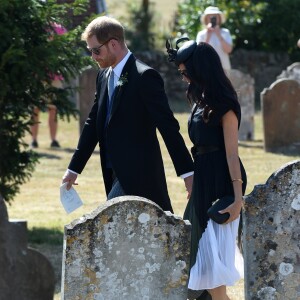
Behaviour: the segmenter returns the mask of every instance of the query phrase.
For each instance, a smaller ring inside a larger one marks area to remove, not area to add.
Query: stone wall
[[[174,63],[170,63],[167,59],[167,55],[162,52],[152,51],[153,52],[148,51],[150,52],[135,53],[135,56],[143,61],[160,72],[164,80],[165,85],[165,89],[168,96],[170,102],[178,101],[183,102],[186,106],[186,110],[189,111],[189,105],[187,101],[185,92],[187,88],[187,83],[183,81],[181,76],[177,68]]]
[[[284,53],[274,53],[258,51],[250,51],[242,49],[236,49],[231,55],[231,64],[233,69],[237,69],[243,72],[248,74],[254,78],[255,84],[255,98],[257,106],[259,106],[260,100],[260,94],[264,88],[268,87],[275,81],[277,76],[290,64],[288,54]]]
[[[255,93],[255,101],[258,107],[260,104],[260,94],[264,88],[269,87],[290,63],[289,59],[287,54],[276,54],[264,52],[252,51],[247,51],[242,49],[238,49],[231,54],[231,60],[232,68],[251,76],[254,80],[255,86],[254,85]],[[174,63],[169,63],[167,60],[167,56],[165,53],[156,51],[141,52],[135,53],[135,56],[156,69],[160,72],[165,82],[165,87],[170,103],[178,101],[184,103],[185,110],[189,112],[189,105],[186,99],[185,93],[187,85],[181,78]]]
[[[239,139],[244,140],[253,139],[254,135],[254,105],[252,96],[253,92],[253,84],[254,86],[254,94],[256,106],[260,106],[260,94],[264,88],[269,87],[271,83],[275,81],[277,76],[288,66],[289,62],[287,55],[283,55],[251,51],[237,50],[231,56],[233,71],[241,74],[245,77],[232,83],[240,96],[242,89],[245,99],[239,99],[242,105],[243,119],[240,130]],[[167,55],[162,52],[152,51],[135,53],[135,56],[159,71],[164,80],[165,88],[171,107],[175,112],[190,111],[190,106],[187,100],[186,95],[187,83],[183,82],[175,64],[167,62]],[[80,132],[94,100],[95,82],[97,70],[88,67],[80,78],[75,81],[79,84],[80,88],[77,94],[77,101],[80,112]],[[183,103],[180,105],[175,105],[179,103]]]
[[[264,88],[269,86],[275,81],[277,76],[290,64],[290,61],[287,54],[272,53],[257,51],[249,51],[241,49],[236,49],[230,56],[232,68],[240,71],[251,76],[254,80],[255,84],[255,96],[256,104],[259,105],[260,99],[260,94]],[[161,73],[165,81],[166,90],[170,101],[186,101],[185,95],[186,85],[181,79],[174,63],[169,63],[167,60],[167,55],[162,52],[144,52],[142,53],[135,53],[136,56],[155,68]]]

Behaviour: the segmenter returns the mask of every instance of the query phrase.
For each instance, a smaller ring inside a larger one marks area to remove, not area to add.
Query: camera
[[[210,18],[211,26],[214,28],[216,25],[216,20],[217,22],[216,17],[217,16],[213,16]]]

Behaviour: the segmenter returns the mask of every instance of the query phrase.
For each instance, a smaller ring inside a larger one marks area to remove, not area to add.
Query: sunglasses
[[[87,47],[87,48],[90,52],[96,54],[94,55],[99,55],[100,53],[100,51],[101,47],[102,47],[107,44],[107,43],[113,39],[117,40],[117,39],[113,37],[109,39],[99,46],[97,47],[91,48]]]
[[[180,72],[181,76],[188,77],[187,70],[183,70],[179,69],[178,71]]]

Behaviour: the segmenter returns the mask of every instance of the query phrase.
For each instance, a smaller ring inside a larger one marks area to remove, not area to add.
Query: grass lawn
[[[12,204],[7,206],[10,219],[26,219],[28,223],[30,245],[38,249],[47,256],[55,267],[57,282],[56,294],[55,299],[59,299],[63,231],[64,225],[81,216],[94,210],[98,205],[106,200],[99,160],[99,153],[97,148],[89,161],[83,173],[79,177],[76,189],[84,202],[84,206],[69,215],[66,214],[59,200],[59,188],[61,180],[78,140],[79,133],[77,120],[73,120],[69,123],[59,120],[58,140],[63,148],[57,149],[51,149],[47,121],[47,114],[42,114],[38,141],[40,147],[36,150],[40,156],[40,161],[30,181],[21,187],[21,192],[16,197]],[[240,142],[239,152],[248,175],[248,185],[246,194],[250,194],[256,184],[264,184],[270,175],[284,164],[300,157],[279,154],[267,153],[263,150],[263,143],[261,114],[257,113],[255,117],[255,136],[253,141]],[[175,214],[182,216],[186,203],[186,194],[183,181],[176,176],[171,160],[163,143],[161,143],[166,171],[168,186]],[[175,114],[181,125],[181,130],[188,147],[192,147],[187,134],[187,124],[188,113]],[[230,288],[231,300],[243,300],[243,279],[234,287]],[[30,144],[30,136],[25,138]]]

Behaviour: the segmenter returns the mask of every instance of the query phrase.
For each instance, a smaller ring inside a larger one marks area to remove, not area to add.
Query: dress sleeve
[[[210,124],[215,126],[219,124],[220,124],[222,118],[228,111],[232,110],[236,115],[237,116],[239,125],[240,125],[241,116],[241,112],[240,105],[237,103],[231,102],[233,103],[228,103],[224,102],[215,109],[214,109],[210,119]]]

